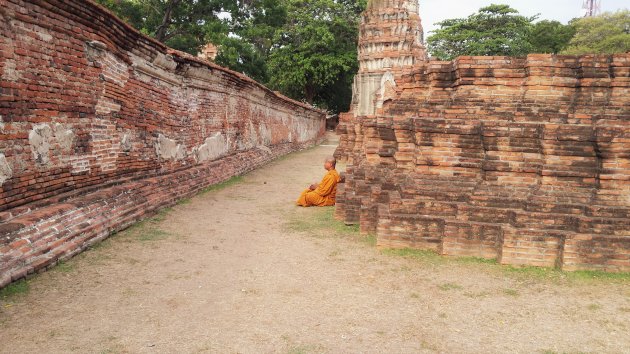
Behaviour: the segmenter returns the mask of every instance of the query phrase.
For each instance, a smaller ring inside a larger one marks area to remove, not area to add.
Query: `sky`
[[[539,19],[557,20],[565,24],[573,18],[581,16],[582,0],[419,0],[420,12],[425,33],[428,36],[430,31],[439,27],[434,24],[445,19],[454,18],[463,18],[475,12],[480,8],[494,3],[499,4],[507,4],[519,11],[520,14],[527,16],[540,15]],[[630,9],[630,0],[601,0],[602,12],[611,11],[615,11],[621,9]]]

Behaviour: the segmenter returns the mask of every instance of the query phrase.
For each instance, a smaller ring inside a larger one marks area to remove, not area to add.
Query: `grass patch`
[[[491,293],[487,291],[483,291],[479,292],[468,292],[464,293],[464,296],[475,299],[478,299],[487,297],[491,295]]]
[[[105,261],[112,259],[112,255],[106,251],[111,248],[113,244],[112,239],[117,233],[111,235],[107,238],[88,247],[88,249],[77,256],[77,258],[82,260],[92,265],[96,264],[100,264]]]
[[[489,259],[477,257],[445,257],[432,250],[426,250],[407,248],[400,249],[383,249],[381,253],[387,255],[403,257],[427,264],[440,265],[451,265],[455,264],[468,265],[475,265],[482,266],[484,270],[501,272],[505,276],[522,278],[534,280],[543,280],[575,282],[594,281],[607,281],[626,282],[630,281],[630,272],[615,273],[600,271],[577,271],[571,272],[565,271],[555,268],[550,268],[530,266],[518,266],[502,265],[495,259]],[[506,295],[514,296],[511,293]]]
[[[186,205],[191,203],[192,202],[192,198],[184,198],[177,201],[176,205]]]
[[[59,261],[55,267],[53,268],[56,270],[63,273],[68,273],[72,272],[75,268],[73,264],[68,263],[65,261]]]
[[[332,258],[333,258],[337,257],[341,255],[341,250],[337,249],[338,250],[335,250],[331,252],[330,252],[328,256]]]
[[[422,349],[423,349],[435,352],[439,352],[439,348],[436,346],[430,343],[425,340],[422,340],[420,344]]]
[[[441,256],[434,251],[430,250],[424,250],[408,248],[403,248],[399,249],[383,249],[382,253],[387,255],[404,257],[405,258],[417,260],[426,263],[443,263],[447,262],[447,258]]]
[[[594,304],[589,304],[587,308],[591,311],[595,311],[603,309],[602,308],[602,306],[598,304],[592,303]]]
[[[568,276],[575,279],[600,279],[617,280],[621,280],[630,281],[630,272],[625,272],[615,273],[600,271],[576,271],[572,272],[567,272]]]
[[[630,281],[630,272],[626,272],[616,273],[600,271],[565,271],[555,268],[550,268],[530,266],[514,267],[516,266],[502,266],[501,269],[507,274],[536,279],[565,280],[575,282],[598,280],[602,281],[606,280],[611,281],[619,281],[623,282]]]
[[[475,265],[483,267],[484,270],[501,272],[505,276],[522,278],[536,280],[567,281],[572,282],[597,281],[610,281],[625,282],[630,281],[630,272],[615,273],[600,271],[577,271],[571,272],[565,271],[555,268],[550,268],[530,266],[518,266],[502,265],[495,259],[489,259],[478,257],[449,257],[443,256],[432,250],[427,250],[408,248],[402,248],[400,249],[385,249],[381,250],[382,254],[402,257],[418,261],[426,264],[441,265],[451,265],[455,264],[466,265]]]
[[[295,219],[297,220],[292,220],[288,221],[285,225],[290,231],[301,232],[310,232],[316,229],[321,229],[322,227],[323,226],[314,225],[314,223],[308,220]]]
[[[504,289],[503,292],[504,294],[509,296],[516,297],[520,295],[518,291],[514,289],[510,289],[508,288],[509,289]]]
[[[510,265],[502,267],[502,270],[508,274],[517,275],[528,277],[554,279],[559,278],[568,273],[562,271],[556,268],[549,268],[530,266],[508,266]]]
[[[365,236],[360,240],[369,246],[374,247],[377,245],[377,239],[375,234],[369,234]]]
[[[138,239],[138,240],[143,241],[155,241],[167,238],[170,234],[160,229],[150,228],[152,229],[144,230],[139,234]]]
[[[497,265],[498,263],[497,259],[492,258],[492,259],[483,258],[479,257],[454,257],[456,258],[452,258],[455,262],[465,264],[482,264]]]
[[[29,289],[29,283],[24,279],[15,282],[10,284],[0,290],[0,300],[7,300],[12,298],[16,296],[22,295],[28,293]]]
[[[96,251],[106,249],[111,247],[112,243],[111,238],[117,235],[118,233],[117,231],[106,238],[98,242],[94,243],[87,248],[87,251]]]
[[[453,257],[443,256],[433,250],[408,248],[392,249],[387,248],[380,251],[382,252],[380,253],[392,256],[397,256],[415,260],[427,264],[438,264],[442,265],[455,264],[471,265],[494,266],[498,266],[498,261],[495,259],[489,259],[478,257]]]
[[[352,236],[363,238],[366,243],[377,242],[374,236],[362,237],[360,234],[359,225],[346,225],[342,222],[334,219],[334,208],[330,207],[323,207],[321,208],[313,208],[303,209],[305,215],[299,215],[297,213],[291,217],[289,221],[284,224],[285,228],[294,232],[308,233],[312,236],[323,238]]]
[[[443,291],[458,290],[460,290],[464,288],[460,285],[455,283],[444,283],[446,284],[442,284],[438,285],[438,288]]]
[[[145,242],[156,241],[166,239],[170,234],[159,227],[159,224],[165,220],[167,215],[173,208],[164,208],[155,215],[154,216],[141,221],[133,225],[126,230],[120,233],[119,237],[123,239],[125,238]]]
[[[167,215],[167,214],[173,209],[169,207],[167,208],[161,209],[157,214],[152,217],[145,220],[144,222],[147,222],[153,224],[161,222],[165,220]]]

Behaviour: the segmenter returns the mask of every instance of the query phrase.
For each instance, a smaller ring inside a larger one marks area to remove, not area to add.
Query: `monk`
[[[336,165],[336,159],[333,157],[328,157],[324,163],[324,168],[328,171],[319,184],[312,184],[308,189],[304,190],[297,201],[297,205],[305,207],[316,206],[331,206],[335,205],[335,201],[337,189],[337,185],[341,180],[340,176],[335,169]]]

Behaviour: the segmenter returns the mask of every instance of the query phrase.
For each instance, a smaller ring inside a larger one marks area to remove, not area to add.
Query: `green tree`
[[[219,43],[219,50],[217,56],[214,61],[220,65],[242,73],[259,82],[264,83],[268,82],[268,73],[265,58],[256,47],[241,38],[229,37],[224,37],[221,41],[212,43]]]
[[[436,30],[428,39],[428,49],[431,55],[442,60],[450,60],[463,55],[478,55],[482,56],[491,55],[522,56],[531,52],[532,46],[528,41],[533,22],[538,16],[526,17],[518,14],[518,11],[507,5],[493,5],[482,8],[476,13],[462,19],[447,19],[437,24],[442,28]]]
[[[286,7],[283,0],[250,0],[242,2],[230,12],[230,36],[209,39],[220,48],[215,62],[221,65],[243,73],[260,82],[267,83],[269,79],[266,60],[273,45],[273,39],[276,31],[284,25],[286,18]]]
[[[226,22],[218,18],[217,14],[223,11],[237,6],[235,1],[231,0],[95,0],[112,10],[115,14],[125,20],[145,34],[152,36],[172,48],[184,51],[195,55],[202,46],[207,43],[207,36],[216,36],[217,28],[221,28],[222,33],[227,33],[229,29]]]
[[[564,25],[558,21],[543,20],[534,24],[530,33],[529,40],[532,46],[531,52],[536,53],[544,53],[557,54],[567,47],[575,32],[574,26]]]
[[[332,110],[345,110],[349,104],[350,78],[357,70],[356,48],[360,10],[365,7],[365,2],[324,0],[287,0],[287,21],[274,35],[274,45],[271,49],[268,62],[270,74],[270,85],[293,98],[316,104]],[[345,102],[334,102],[333,97],[346,97]]]
[[[285,0],[250,0],[250,3],[244,3],[231,13],[232,17],[231,31],[236,34],[241,38],[251,44],[264,56],[268,56],[273,44],[273,39],[276,31],[285,25],[287,14],[287,5]]]
[[[621,10],[614,13],[605,13],[599,16],[576,19],[571,22],[570,26],[574,28],[575,33],[567,48],[561,53],[574,55],[583,54],[603,54],[622,53],[630,51],[630,10]]]
[[[102,5],[107,8],[115,14],[120,18],[129,24],[137,29],[141,29],[143,25],[143,10],[141,5],[137,1],[121,0],[96,0],[96,2]]]

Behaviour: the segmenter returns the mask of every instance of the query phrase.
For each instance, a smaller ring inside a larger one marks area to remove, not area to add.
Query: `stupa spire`
[[[355,116],[374,114],[376,110],[383,103],[385,86],[395,86],[395,76],[404,70],[427,58],[417,0],[371,0],[361,18],[358,48],[359,71],[355,79],[353,90],[353,104],[351,109]]]

